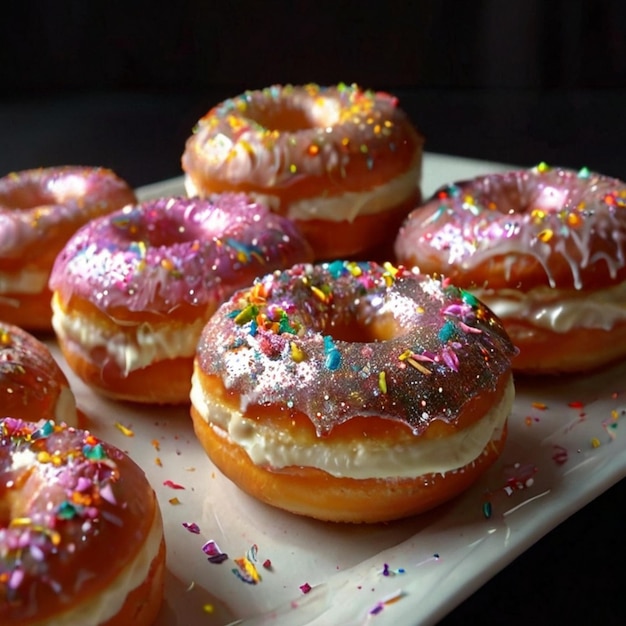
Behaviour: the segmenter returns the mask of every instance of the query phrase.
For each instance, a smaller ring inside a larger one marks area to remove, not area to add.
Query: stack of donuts
[[[500,457],[507,438],[507,420],[514,402],[514,375],[579,372],[605,365],[626,355],[626,183],[594,172],[540,166],[449,182],[426,200],[420,190],[423,138],[392,95],[343,84],[329,87],[280,85],[246,92],[216,105],[198,121],[181,154],[185,194],[140,201],[125,182],[105,168],[58,167],[13,173],[0,180],[0,381],[6,402],[0,425],[0,622],[59,619],[97,624],[152,623],[163,595],[164,541],[158,502],[144,474],[127,455],[80,427],[81,415],[64,373],[36,334],[52,333],[67,365],[90,389],[115,401],[188,405],[197,438],[217,468],[246,492],[271,505],[299,514],[334,522],[385,522],[429,510],[464,492]],[[114,516],[127,528],[115,557],[99,558],[114,531],[107,520]],[[96,577],[76,562],[85,555],[100,568]]]

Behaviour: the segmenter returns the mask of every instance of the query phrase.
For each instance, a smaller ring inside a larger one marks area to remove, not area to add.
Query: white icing
[[[104,623],[118,613],[124,604],[129,593],[141,585],[148,576],[151,564],[158,554],[163,536],[163,531],[161,515],[157,506],[153,523],[144,544],[130,564],[120,572],[116,579],[100,593],[97,597],[89,599],[70,610],[54,618],[54,626],[74,626],[78,624],[82,626],[97,626]],[[50,623],[46,621],[42,623]]]
[[[602,329],[608,331],[618,324],[626,321],[626,282],[609,288],[582,292],[576,292],[540,287],[524,292],[511,289],[497,290],[475,289],[471,291],[504,321],[516,319],[522,319],[535,326],[559,333],[565,333],[576,328]]]
[[[91,351],[102,347],[124,374],[143,368],[157,361],[169,359],[192,357],[195,353],[197,342],[206,320],[201,319],[182,325],[156,329],[149,324],[144,323],[125,327],[123,332],[116,330],[110,333],[102,326],[91,322],[80,315],[68,314],[62,311],[55,296],[52,301],[52,325],[59,339],[79,347],[88,359]]]
[[[230,409],[214,401],[202,388],[196,373],[192,376],[191,403],[201,417],[232,442],[242,447],[256,465],[277,468],[292,466],[315,467],[337,477],[347,477],[360,479],[373,478],[412,477],[435,473],[444,473],[464,466],[478,458],[489,441],[500,436],[512,406],[514,395],[514,386],[511,378],[500,402],[491,408],[481,420],[457,433],[443,438],[425,439],[417,438],[409,444],[382,446],[374,440],[363,439],[359,442],[329,444],[326,440],[304,446],[291,439],[288,432],[278,432],[256,421],[245,418],[240,411]]]
[[[404,173],[389,181],[370,190],[361,192],[351,192],[330,196],[322,196],[304,199],[290,203],[286,213],[287,218],[305,221],[315,219],[320,219],[334,221],[353,221],[359,216],[375,214],[396,206],[411,197],[415,192],[421,178],[421,157],[416,156],[409,169]],[[280,207],[280,199],[274,194],[251,194],[255,200],[268,206],[277,211]],[[188,174],[184,183],[187,194],[191,197],[198,195],[198,190]]]

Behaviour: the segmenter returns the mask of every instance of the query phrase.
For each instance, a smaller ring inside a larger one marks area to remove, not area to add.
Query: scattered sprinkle
[[[584,403],[580,401],[572,401],[568,403],[568,406],[571,408],[577,408],[579,409],[584,408]]]
[[[200,534],[200,530],[199,525],[193,522],[189,523],[190,522],[183,522],[182,525],[185,528],[190,532],[194,534]]]
[[[404,591],[400,590],[397,590],[386,596],[377,603],[370,611],[370,615],[375,615],[379,613],[387,606],[396,602],[406,595]]]
[[[214,540],[208,540],[202,547],[203,552],[207,555],[208,559],[211,563],[218,564],[223,562],[228,559],[228,555],[219,548],[217,544]]]
[[[308,594],[312,589],[311,585],[309,583],[305,583],[299,586],[299,587],[303,594]]]
[[[173,481],[168,479],[163,482],[163,485],[170,488],[177,490],[183,490],[186,488],[185,487]]]
[[[125,426],[119,422],[116,422],[115,425],[118,430],[123,434],[128,437],[133,437],[134,435],[134,431],[129,428]]]
[[[242,556],[244,557],[235,558],[234,561],[237,567],[232,569],[233,574],[234,574],[244,582],[251,584],[256,584],[262,580],[255,565],[247,556]]]
[[[558,465],[562,465],[566,463],[568,459],[568,453],[567,449],[562,446],[558,445],[553,445],[553,453],[552,458]]]

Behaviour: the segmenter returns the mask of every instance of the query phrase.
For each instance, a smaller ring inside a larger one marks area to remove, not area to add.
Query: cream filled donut
[[[0,419],[0,623],[39,626],[50,624],[57,626],[126,626],[130,624],[147,626],[155,621],[162,600],[165,562],[165,546],[161,517],[156,497],[143,472],[126,454],[85,431],[47,421],[29,423],[7,417]]]
[[[53,293],[53,325],[62,351],[70,367],[85,382],[97,391],[115,398],[150,403],[187,403],[196,344],[203,326],[221,302],[236,289],[251,283],[256,276],[312,258],[310,248],[292,223],[242,194],[224,194],[209,200],[178,198],[164,198],[126,207],[117,212],[93,221],[75,234],[57,258],[49,281]]]
[[[579,172],[540,165],[532,169],[493,174],[443,187],[424,205],[414,210],[400,230],[395,243],[396,259],[403,264],[418,266],[422,272],[442,273],[460,287],[471,290],[501,318],[519,353],[512,363],[515,370],[533,373],[582,371],[607,364],[626,355],[626,183],[584,169]]]
[[[387,521],[425,511],[455,496],[472,484],[498,457],[505,443],[507,421],[514,395],[510,362],[515,350],[497,318],[472,295],[446,283],[396,266],[336,261],[326,265],[301,265],[257,279],[252,287],[239,291],[219,309],[204,328],[197,350],[191,394],[191,414],[197,436],[215,465],[243,490],[265,502],[293,512],[325,520],[353,522]]]
[[[330,259],[358,255],[385,245],[393,238],[402,220],[419,199],[423,140],[393,96],[342,84],[330,88],[310,84],[301,86],[286,85],[245,92],[214,107],[199,121],[187,142],[182,158],[187,190],[191,196],[234,190],[249,193],[264,199],[277,212],[294,220],[312,245],[317,259]]]
[[[10,174],[0,179],[0,319],[29,330],[51,330],[50,292],[48,288],[48,278],[55,257],[72,234],[81,226],[92,218],[118,209],[136,200],[134,193],[127,183],[110,170],[103,168],[64,166],[26,170]]]
[[[76,427],[78,419],[75,398],[64,373],[45,344],[32,335],[18,327],[0,321],[0,405],[2,414],[29,421],[37,421],[41,419],[63,421]]]

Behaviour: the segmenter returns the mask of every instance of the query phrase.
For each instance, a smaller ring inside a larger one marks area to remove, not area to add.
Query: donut
[[[513,370],[530,374],[581,372],[606,365],[626,355],[626,184],[619,180],[583,169],[579,171],[540,164],[534,168],[490,174],[443,187],[426,203],[412,212],[398,233],[395,244],[397,263],[417,266],[425,273],[441,273],[461,287],[471,291],[499,316],[519,351],[513,362]]]
[[[136,200],[133,190],[111,170],[103,168],[67,166],[23,170],[0,178],[0,319],[31,331],[51,331],[50,291],[47,286],[50,270],[57,254],[75,230],[94,217],[110,212]]]
[[[51,275],[53,326],[61,349],[71,369],[91,388],[115,399],[162,404],[188,403],[193,362],[197,340],[207,319],[234,290],[252,283],[255,277],[276,269],[311,260],[311,248],[292,223],[242,194],[222,194],[211,199],[162,198],[128,206],[114,213],[94,220],[76,232],[56,259]]]
[[[510,362],[515,350],[497,318],[472,295],[448,283],[395,266],[364,262],[335,261],[316,265],[301,265],[257,279],[252,287],[240,291],[220,307],[202,331],[195,359],[190,408],[195,434],[215,466],[245,492],[270,505],[305,516],[336,522],[381,522],[413,515],[431,509],[463,492],[496,461],[503,449],[514,392]]]
[[[75,398],[64,373],[45,344],[26,331],[16,326],[0,322],[0,393],[2,414],[29,421],[48,420],[62,420],[70,425],[77,426],[78,418]]]
[[[164,534],[158,502],[143,472],[126,454],[87,431],[44,420],[36,423],[5,417],[0,420],[0,612],[1,624],[108,626],[147,626],[155,620],[162,600],[165,562]]]
[[[190,196],[205,196],[213,192],[242,191],[264,199],[277,212],[294,220],[313,247],[317,261],[360,256],[370,260],[373,253],[393,239],[403,219],[419,200],[423,139],[393,96],[342,84],[330,87],[308,84],[300,86],[286,85],[248,91],[220,103],[199,120],[186,143],[182,158],[186,189]]]

